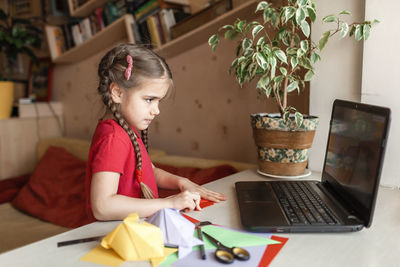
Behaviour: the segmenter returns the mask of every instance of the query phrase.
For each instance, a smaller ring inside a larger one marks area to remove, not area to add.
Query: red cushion
[[[28,182],[30,175],[31,174],[27,174],[7,179],[3,180],[0,181],[0,204],[8,202],[12,200],[17,194],[24,185]]]
[[[86,162],[79,159],[61,147],[49,147],[45,154],[38,164],[29,181],[20,191],[12,203],[14,207],[43,220],[67,227],[77,227],[91,222],[86,213],[84,188],[85,180]]]
[[[188,178],[195,183],[200,185],[211,182],[215,180],[219,179],[238,172],[237,169],[230,165],[221,165],[213,167],[201,169],[202,168],[188,167],[175,167],[163,164],[155,163],[154,165],[157,167],[173,174]],[[179,193],[179,190],[173,190],[163,189],[159,188],[159,197],[166,197],[175,194]]]

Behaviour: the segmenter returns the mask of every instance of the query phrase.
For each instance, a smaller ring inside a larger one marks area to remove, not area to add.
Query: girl
[[[100,120],[93,136],[89,156],[86,183],[88,191],[88,205],[92,219],[103,220],[121,220],[131,213],[136,212],[141,217],[147,217],[164,208],[174,208],[180,210],[200,210],[200,197],[216,202],[227,199],[224,195],[209,190],[196,184],[185,178],[174,175],[155,167],[151,162],[147,150],[147,129],[154,117],[160,113],[159,104],[173,86],[172,77],[170,70],[164,59],[143,46],[132,44],[121,44],[108,52],[102,59],[98,67],[99,82],[98,91],[107,108],[107,112],[104,118]],[[169,189],[180,189],[181,193],[164,199],[158,198],[157,186]]]

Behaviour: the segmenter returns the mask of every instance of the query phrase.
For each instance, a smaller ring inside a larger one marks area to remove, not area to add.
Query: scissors
[[[248,251],[240,247],[228,247],[224,245],[219,241],[214,238],[208,234],[204,232],[203,233],[211,242],[217,246],[217,248],[215,252],[215,256],[218,262],[229,264],[233,262],[235,258],[239,260],[244,261],[248,260],[250,257],[250,255]]]

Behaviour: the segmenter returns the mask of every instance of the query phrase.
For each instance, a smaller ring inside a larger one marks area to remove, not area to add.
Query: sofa
[[[0,243],[0,253],[64,232],[89,222],[77,217],[74,222],[69,219],[77,216],[77,214],[83,214],[84,209],[82,196],[84,173],[90,145],[89,141],[63,137],[42,139],[37,145],[37,165],[32,173],[0,181],[0,212],[1,216],[0,227],[0,235],[3,239]],[[255,168],[254,164],[223,160],[215,160],[167,154],[165,151],[157,149],[149,149],[149,154],[152,161],[156,166],[175,174],[187,177],[200,185],[249,168]],[[160,190],[160,196],[165,197],[177,191]]]

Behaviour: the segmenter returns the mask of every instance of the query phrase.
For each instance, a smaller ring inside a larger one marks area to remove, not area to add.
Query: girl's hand
[[[183,191],[187,190],[192,192],[196,192],[203,198],[214,202],[218,202],[226,200],[226,196],[223,194],[212,191],[206,188],[194,183],[188,179],[184,178],[179,180],[179,188],[182,192]]]
[[[197,210],[201,210],[200,203],[200,197],[199,193],[195,192],[191,192],[186,190],[186,191],[180,193],[166,198],[167,199],[171,201],[171,208],[173,208],[179,210],[190,211],[195,209]]]

